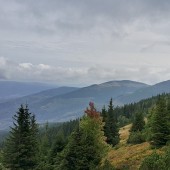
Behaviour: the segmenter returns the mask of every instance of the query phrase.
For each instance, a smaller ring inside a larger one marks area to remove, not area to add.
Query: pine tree
[[[37,142],[36,138],[37,132],[37,127],[35,119],[35,116],[30,113],[27,104],[25,108],[22,104],[18,111],[14,116],[13,118],[14,120],[14,124],[13,122],[14,127],[11,127],[10,135],[9,136],[6,142],[4,153],[4,160],[5,166],[13,170],[17,170],[20,169],[25,170],[32,169],[36,166],[37,162],[36,158],[37,148]]]
[[[64,135],[62,130],[59,132],[58,133],[54,142],[51,149],[49,157],[49,163],[53,166],[58,158],[58,156],[60,156],[59,154],[62,152],[66,144],[66,139],[64,139]]]
[[[45,126],[45,131],[43,135],[40,140],[39,145],[39,154],[38,152],[39,156],[38,154],[39,160],[39,162],[37,167],[36,170],[47,170],[45,169],[51,170],[51,165],[49,164],[49,160],[50,144],[49,140],[48,125],[48,121]]]
[[[103,119],[103,122],[106,122],[107,118],[107,114],[108,114],[106,109],[104,105],[104,107],[102,109],[101,115]]]
[[[113,106],[112,97],[109,104],[109,105],[107,118],[105,124],[105,129],[104,127],[105,133],[106,138],[107,136],[107,143],[113,146],[114,146],[119,143],[119,134],[116,115],[115,114]]]
[[[139,113],[136,113],[133,121],[132,126],[130,130],[130,134],[128,139],[127,142],[127,143],[138,144],[139,144],[145,141],[142,131],[144,128],[145,124],[144,117],[142,113],[138,112]]]
[[[139,112],[140,113],[136,113],[134,118],[132,126],[131,131],[132,132],[142,131],[144,128],[145,123],[143,114]]]
[[[168,131],[168,135],[169,133],[168,138],[167,136],[169,143],[170,141],[170,98],[168,98],[167,103],[167,117]]]
[[[169,129],[168,115],[167,113],[166,102],[165,98],[164,98],[160,96],[157,102],[156,106],[155,111],[152,117],[151,127],[152,139],[152,145],[156,147],[159,147],[165,145],[169,139],[170,132]]]
[[[38,124],[36,122],[35,116],[33,113],[32,116],[30,118],[31,125],[30,128],[30,145],[33,147],[30,147],[30,154],[32,157],[32,164],[36,166],[32,166],[35,167],[38,165],[38,158],[37,156],[39,152],[39,146],[38,148],[39,144],[37,139],[38,129]]]
[[[87,115],[85,116],[81,119],[79,127],[72,134],[69,140],[68,144],[64,150],[61,156],[61,163],[58,167],[56,164],[56,170],[61,170],[59,169],[68,170],[92,170],[96,169],[96,167],[100,165],[102,159],[106,153],[108,147],[105,141],[105,139],[103,131],[103,123],[99,113],[94,107],[93,103],[90,103],[90,108],[85,111]]]

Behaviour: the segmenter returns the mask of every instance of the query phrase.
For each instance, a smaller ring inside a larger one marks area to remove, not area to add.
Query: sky
[[[0,0],[0,80],[31,81],[53,83],[60,85],[82,86],[114,80],[132,80],[146,83],[153,84],[170,79],[170,0],[73,0]]]

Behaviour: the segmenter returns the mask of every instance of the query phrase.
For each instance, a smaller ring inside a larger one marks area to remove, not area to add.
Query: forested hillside
[[[127,169],[131,170],[135,169],[146,170],[152,170],[159,169],[166,170],[169,168],[170,156],[169,146],[170,138],[170,94],[163,94],[139,102],[126,105],[122,107],[115,107],[111,98],[108,106],[104,106],[101,111],[98,112],[93,102],[89,102],[89,107],[84,111],[84,116],[78,119],[63,123],[48,123],[40,125],[37,124],[35,115],[30,112],[32,109],[22,105],[14,116],[14,124],[7,138],[1,146],[0,159],[0,168],[5,170],[6,168],[13,170],[21,169],[26,170],[30,169],[41,170],[107,170],[112,170],[117,169],[122,170]]]
[[[108,102],[111,97],[114,99],[121,95],[131,93],[137,90],[149,86],[143,83],[125,80],[120,81],[113,81],[107,82],[100,84],[96,84],[81,88],[69,87],[63,87],[42,91],[41,92],[15,99],[0,103],[0,129],[10,126],[12,122],[11,118],[13,114],[21,103],[29,103],[29,106],[36,115],[37,120],[39,123],[43,123],[47,120],[54,122],[63,121],[67,121],[71,119],[75,119],[83,115],[83,111],[89,101],[95,102],[96,106],[101,108],[103,104]]]
[[[28,103],[31,110],[35,113],[36,117],[38,123],[45,123],[47,119],[50,122],[62,122],[77,118],[83,115],[84,109],[89,101],[93,101],[98,109],[101,110],[104,104],[108,105],[107,104],[111,97],[115,106],[121,106],[140,101],[141,99],[145,99],[154,96],[164,93],[170,93],[170,81],[162,82],[151,86],[143,83],[133,81],[125,80],[120,81],[111,81],[99,84],[96,84],[81,88],[69,87],[61,87],[43,91],[30,95],[11,100],[1,103],[0,104],[0,130],[6,128],[12,124],[12,118],[13,114],[21,103]]]

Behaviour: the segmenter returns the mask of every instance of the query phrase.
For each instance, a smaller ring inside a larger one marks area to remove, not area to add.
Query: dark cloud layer
[[[100,0],[81,0],[83,1],[75,0],[49,0],[51,1],[44,0],[38,1],[40,0],[7,0],[5,1],[1,0],[0,14],[1,28],[8,29],[20,30],[24,31],[24,29],[28,31],[28,30],[34,33],[47,34],[52,34],[56,33],[56,30],[65,33],[73,34],[82,31],[88,31],[102,25],[106,24],[111,25],[112,28],[123,27],[125,24],[132,23],[137,20],[143,19],[152,22],[160,22],[160,20],[164,20],[169,17],[170,13],[169,9],[170,5],[170,2],[167,0],[162,1],[158,0]]]
[[[0,0],[0,54],[1,58],[0,79],[24,79],[24,73],[31,82],[35,78],[40,81],[51,81],[60,82],[67,84],[72,84],[72,80],[78,84],[91,83],[99,80],[104,81],[116,79],[130,79],[142,81],[149,83],[153,83],[167,79],[169,79],[169,75],[168,71],[170,66],[170,61],[169,57],[170,51],[169,47],[170,31],[170,0],[101,0],[11,0]],[[2,65],[3,62],[8,63],[7,67],[11,67],[8,72]],[[55,76],[62,74],[63,78]]]

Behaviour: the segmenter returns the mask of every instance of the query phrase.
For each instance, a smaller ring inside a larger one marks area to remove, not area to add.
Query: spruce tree
[[[130,134],[128,139],[127,142],[128,143],[134,144],[138,144],[144,142],[145,140],[143,136],[142,130],[144,129],[145,121],[144,123],[144,118],[143,114],[139,112],[140,113],[136,113],[133,121],[132,126],[130,130]]]
[[[67,145],[60,156],[61,156],[61,161],[60,165],[56,166],[56,170],[61,170],[59,169],[68,170],[95,170],[100,164],[102,159],[105,155],[108,148],[107,144],[106,144],[104,135],[103,130],[103,123],[101,118],[99,112],[98,113],[91,102],[90,104],[90,108],[85,111],[86,112],[86,116],[85,116],[81,119],[79,127],[73,132],[71,136]]]
[[[60,158],[60,153],[62,152],[66,144],[66,139],[64,139],[64,135],[62,130],[59,132],[58,133],[56,137],[56,139],[55,139],[50,152],[49,157],[49,162],[53,167],[54,165],[57,160],[59,156]]]
[[[119,143],[119,132],[117,123],[117,119],[114,111],[113,105],[112,98],[111,98],[108,108],[108,112],[107,112],[108,114],[106,120],[104,129],[105,131],[105,135],[107,138],[107,143],[113,146],[114,146]]]
[[[45,169],[51,170],[51,167],[49,163],[49,159],[50,147],[49,134],[48,129],[49,131],[48,125],[48,121],[45,125],[45,131],[39,142],[39,154],[38,152],[39,156],[38,154],[39,160],[39,162],[37,167],[36,170],[47,170]]]
[[[158,101],[157,100],[155,111],[152,117],[151,127],[152,139],[152,145],[156,147],[160,147],[166,144],[169,139],[170,132],[169,130],[168,113],[167,115],[166,101],[164,97],[159,96]]]
[[[106,109],[104,105],[104,107],[102,109],[101,115],[103,119],[103,122],[106,122],[107,118],[107,114],[108,114]]]
[[[169,135],[167,137],[170,144],[170,98],[168,98],[167,103],[167,122],[168,126],[167,124],[168,128],[168,133]]]
[[[22,104],[18,111],[13,117],[14,121],[13,123],[13,127],[11,127],[10,134],[6,142],[4,152],[4,162],[6,167],[10,169],[15,170],[21,169],[23,170],[34,169],[37,164],[36,153],[37,155],[37,141],[36,137],[37,133],[37,127],[36,123],[35,116],[30,113],[27,105],[24,107]]]
[[[131,132],[133,132],[142,131],[144,128],[145,123],[143,114],[139,112],[137,114],[136,112],[132,125]]]

